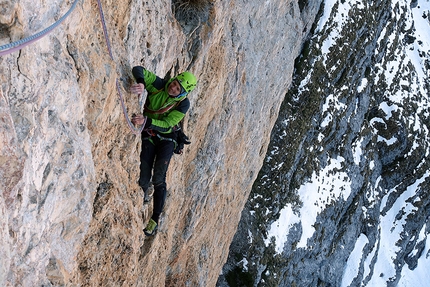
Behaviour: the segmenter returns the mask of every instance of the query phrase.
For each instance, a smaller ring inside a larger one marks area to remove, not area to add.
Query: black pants
[[[153,212],[152,219],[158,223],[159,218],[164,206],[166,195],[167,186],[166,181],[166,174],[174,149],[174,142],[166,140],[161,140],[155,136],[150,139],[142,139],[142,148],[140,156],[140,173],[139,184],[145,192],[148,189],[152,174],[152,182],[154,187],[153,204]]]

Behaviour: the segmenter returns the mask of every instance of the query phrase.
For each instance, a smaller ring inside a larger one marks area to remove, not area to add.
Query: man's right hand
[[[141,94],[142,94],[145,88],[145,86],[141,83],[137,83],[139,84],[135,84],[131,85],[130,90],[131,93],[140,95]]]

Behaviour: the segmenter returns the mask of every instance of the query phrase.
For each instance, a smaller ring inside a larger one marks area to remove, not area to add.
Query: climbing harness
[[[173,142],[174,146],[174,151],[176,150],[178,146],[178,142],[174,139],[166,137],[161,136],[160,134],[156,133],[155,132],[151,130],[148,130],[146,131],[148,135],[149,136],[143,137],[142,136],[142,140],[147,140],[154,144],[153,138],[157,138],[161,141],[169,141]]]
[[[184,145],[188,145],[191,143],[189,139],[185,134],[180,126],[181,125],[176,125],[173,130],[174,133],[176,133],[176,139],[165,137],[155,132],[151,129],[144,130],[147,134],[147,136],[142,136],[142,140],[147,140],[154,144],[153,138],[157,138],[161,141],[170,141],[174,143],[174,153],[178,154],[182,154],[183,152]]]
[[[62,23],[71,13],[75,8],[79,0],[75,0],[69,10],[57,21],[53,24],[47,28],[33,35],[20,40],[15,42],[0,46],[0,56],[3,56],[19,50],[32,43],[40,39],[45,36]],[[128,116],[126,108],[119,84],[118,79],[116,79],[116,86],[119,96],[124,116],[126,119],[126,121],[133,134],[140,135],[144,127],[146,122],[146,117],[143,124],[140,128],[136,128],[130,120]],[[98,4],[100,17],[107,46],[110,57],[112,61],[114,60],[110,43],[108,35],[101,3],[100,0],[97,0]],[[141,100],[138,101],[141,103]]]
[[[15,51],[17,51],[34,42],[40,39],[45,36],[54,29],[62,23],[70,14],[73,11],[77,4],[79,0],[75,0],[70,9],[57,21],[53,24],[47,28],[33,35],[20,40],[15,42],[0,46],[0,56],[2,56],[6,55]]]

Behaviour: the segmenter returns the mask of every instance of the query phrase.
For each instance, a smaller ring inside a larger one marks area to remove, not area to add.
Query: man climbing
[[[194,75],[189,72],[184,72],[167,81],[157,76],[153,73],[140,66],[136,66],[132,70],[133,75],[137,83],[131,86],[130,91],[135,94],[140,94],[146,89],[148,93],[143,115],[140,114],[133,117],[132,122],[138,125],[145,125],[142,134],[142,148],[140,156],[140,173],[139,184],[142,188],[145,194],[145,203],[147,200],[149,186],[152,174],[152,183],[154,187],[153,202],[153,214],[143,232],[148,236],[153,236],[157,230],[159,218],[164,206],[167,188],[166,181],[166,175],[169,164],[177,144],[177,133],[178,125],[184,117],[190,106],[190,102],[186,95],[196,87],[197,81]]]

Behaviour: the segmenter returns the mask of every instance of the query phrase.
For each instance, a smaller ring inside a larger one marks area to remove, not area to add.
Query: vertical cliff
[[[180,4],[188,1],[119,1],[102,0],[113,60],[109,55],[103,33],[97,1],[77,1],[76,7],[63,23],[45,37],[19,51],[0,57],[0,107],[1,245],[0,286],[214,286],[225,260],[243,208],[266,153],[270,134],[291,79],[294,61],[315,17],[318,5],[308,7],[301,1],[203,1],[204,6],[198,7]],[[189,95],[192,107],[184,123],[192,142],[183,156],[175,156],[168,174],[168,197],[158,236],[145,239],[142,230],[151,212],[151,204],[143,205],[142,193],[137,184],[140,141],[128,128],[119,103],[116,80],[124,97],[129,114],[139,112],[138,99],[126,91],[132,81],[130,70],[133,65],[142,65],[162,76],[175,74],[188,68],[199,80],[198,88]],[[43,1],[16,0],[0,3],[0,45],[18,40],[43,30],[64,15],[75,1]]]
[[[379,1],[347,1],[327,0],[322,7],[315,28],[296,62],[293,82],[281,107],[264,164],[255,183],[231,248],[231,253],[217,286],[427,286],[430,278],[430,227],[429,120],[430,6],[428,1],[383,0]]]

